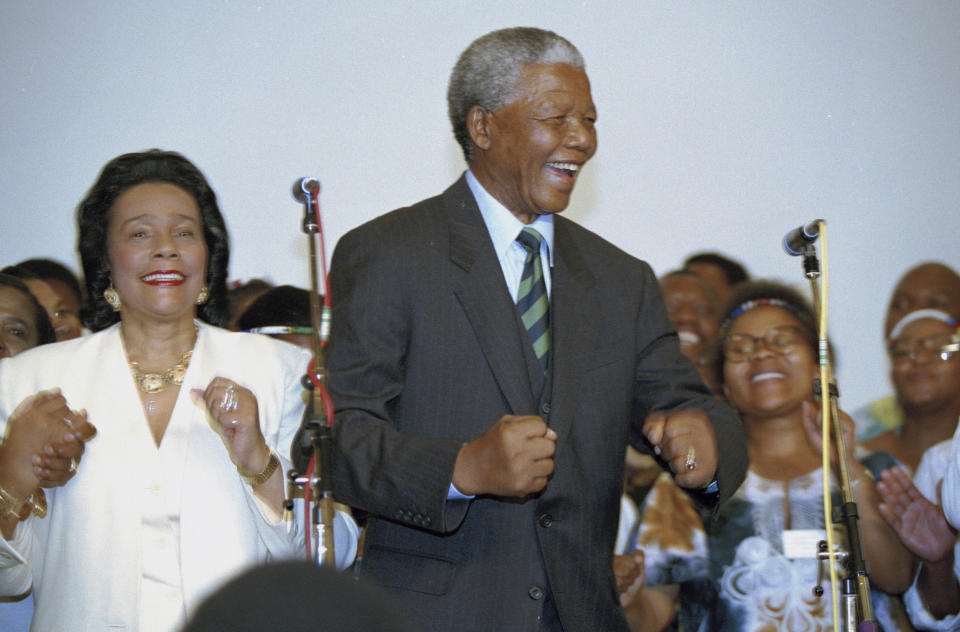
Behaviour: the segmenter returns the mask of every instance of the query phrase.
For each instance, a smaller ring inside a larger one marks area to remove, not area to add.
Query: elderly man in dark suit
[[[470,169],[441,195],[372,220],[343,237],[336,248],[331,269],[333,320],[327,363],[330,389],[336,405],[334,481],[337,498],[370,513],[360,574],[403,598],[403,616],[425,630],[558,630],[591,632],[626,629],[611,563],[627,443],[658,456],[680,484],[712,504],[736,490],[747,468],[743,431],[733,411],[711,397],[691,363],[682,355],[650,267],[561,216],[580,171],[596,150],[595,111],[581,54],[566,39],[545,30],[518,28],[495,31],[476,40],[461,56],[452,74],[448,96],[451,120]]]

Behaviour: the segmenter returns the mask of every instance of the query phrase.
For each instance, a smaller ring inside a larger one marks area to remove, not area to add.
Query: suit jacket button
[[[543,403],[541,406],[541,411],[543,415],[549,415],[551,411],[551,407],[549,403]]]
[[[528,594],[531,599],[538,600],[542,599],[544,595],[544,592],[542,588],[536,585],[532,585],[528,590]]]
[[[541,527],[546,528],[552,527],[553,521],[553,517],[549,514],[543,514],[539,516],[538,521]]]

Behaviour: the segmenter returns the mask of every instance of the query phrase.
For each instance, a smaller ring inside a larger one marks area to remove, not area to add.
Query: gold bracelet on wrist
[[[275,452],[271,450],[268,462],[261,472],[254,474],[249,474],[239,470],[238,472],[245,482],[254,487],[266,482],[274,473],[280,465],[280,461]]]
[[[45,494],[40,487],[26,501],[18,498],[0,486],[0,517],[10,516],[14,516],[20,521],[25,520],[31,513],[42,519],[46,516],[47,510],[47,506]]]

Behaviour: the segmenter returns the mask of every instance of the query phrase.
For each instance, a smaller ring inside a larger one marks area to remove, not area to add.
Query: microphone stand
[[[814,298],[815,312],[818,317],[818,331],[820,376],[814,385],[815,393],[821,400],[823,457],[824,461],[824,499],[827,521],[827,542],[819,542],[817,559],[821,562],[825,559],[829,565],[834,623],[838,627],[839,604],[836,587],[838,583],[834,560],[842,556],[834,549],[832,533],[833,516],[829,485],[830,459],[830,435],[835,437],[839,468],[839,481],[843,503],[838,509],[838,522],[844,525],[847,535],[848,553],[844,556],[850,573],[844,585],[844,610],[847,616],[847,629],[859,632],[877,632],[878,626],[873,615],[869,579],[862,551],[857,508],[850,485],[846,446],[838,406],[839,391],[832,370],[826,323],[827,286],[825,281],[819,285],[820,267],[812,241],[802,247],[804,276],[810,280]],[[826,269],[826,247],[825,222],[818,219],[819,233],[823,241],[824,267]],[[823,592],[819,579],[814,593],[820,596]],[[859,621],[856,625],[849,618],[859,616]],[[855,588],[855,600],[850,585],[851,578]],[[823,384],[828,385],[826,398],[823,394]]]
[[[335,556],[333,523],[335,513],[331,473],[333,406],[325,387],[326,373],[323,360],[323,351],[329,332],[329,287],[324,273],[324,308],[321,310],[318,270],[317,240],[322,243],[322,231],[318,214],[320,185],[316,178],[303,178],[295,185],[294,194],[306,204],[301,230],[308,236],[309,244],[311,281],[310,306],[312,330],[311,339],[312,359],[302,380],[304,386],[310,393],[303,422],[292,447],[292,462],[299,468],[305,454],[311,454],[303,477],[296,471],[290,471],[291,483],[303,487],[305,506],[307,558],[318,561],[329,568],[335,568]],[[316,526],[318,537],[314,545],[311,538],[311,523]],[[311,496],[317,499],[311,510]]]

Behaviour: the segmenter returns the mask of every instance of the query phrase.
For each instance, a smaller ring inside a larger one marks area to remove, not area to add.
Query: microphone
[[[783,246],[788,255],[799,256],[803,254],[803,250],[809,245],[815,242],[819,234],[819,222],[824,220],[818,219],[804,225],[802,225],[788,232],[783,239]]]
[[[320,192],[321,184],[317,178],[313,177],[304,177],[296,180],[292,188],[293,197],[299,201],[304,202],[308,200],[314,191]]]

